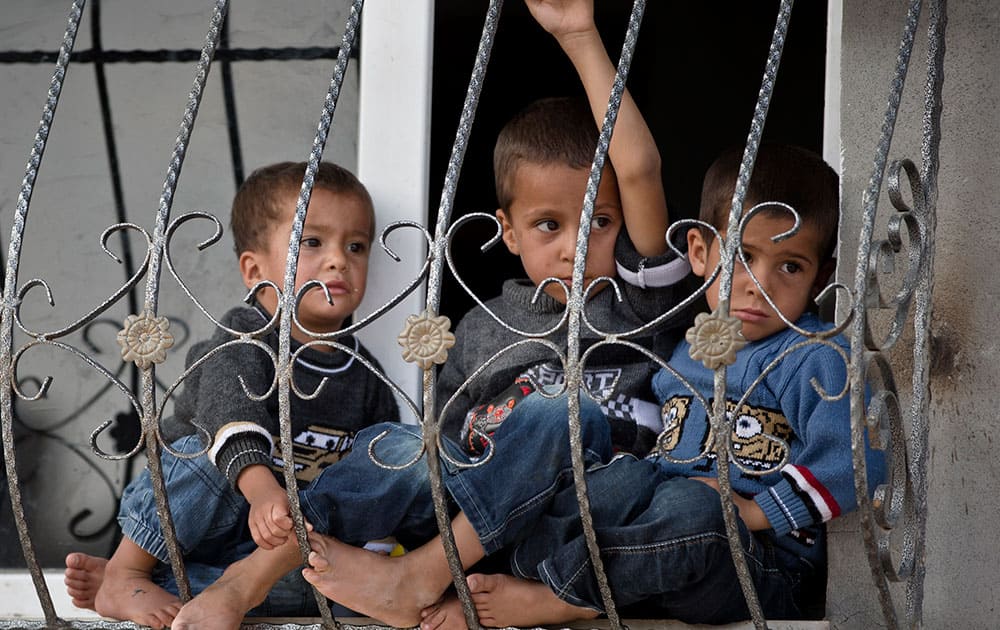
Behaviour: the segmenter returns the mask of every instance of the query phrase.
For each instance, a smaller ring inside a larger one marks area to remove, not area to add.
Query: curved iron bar
[[[306,334],[316,339],[329,340],[335,339],[349,335],[364,327],[391,309],[412,293],[423,281],[429,271],[431,263],[431,258],[429,253],[416,275],[412,278],[407,286],[397,292],[395,296],[383,303],[373,311],[350,325],[339,330],[325,333],[311,331],[300,323],[297,317],[297,307],[293,313],[293,323]],[[400,220],[392,223],[385,228],[380,237],[380,243],[384,251],[396,262],[401,262],[401,258],[387,245],[386,238],[390,232],[407,227],[419,230],[429,246],[434,240],[425,227],[416,222],[407,220]],[[320,288],[329,304],[333,304],[333,299],[325,285],[317,280],[309,280],[300,287],[296,296],[296,304],[301,301],[307,291],[313,288]]]
[[[307,559],[310,550],[306,535],[306,530],[297,492],[297,482],[293,460],[294,446],[290,420],[291,366],[291,327],[295,316],[296,300],[295,280],[302,232],[315,179],[327,140],[346,71],[357,36],[359,22],[364,0],[353,0],[345,26],[342,42],[314,137],[298,198],[290,236],[283,286],[280,296],[279,352],[276,373],[281,376],[278,381],[279,425],[281,455],[284,463],[284,479],[291,513],[302,558]],[[314,586],[313,593],[325,627],[332,628],[337,625],[326,599]]]
[[[269,357],[273,364],[277,365],[277,355],[271,347],[258,339],[250,337],[251,333],[244,333],[239,338],[228,341],[213,348],[200,357],[185,369],[165,391],[154,418],[154,429],[158,437],[163,434],[160,425],[166,405],[175,391],[191,374],[197,370],[206,362],[229,347],[237,345],[251,345],[261,349]],[[176,451],[165,441],[160,436],[159,440],[164,450],[174,457],[180,459],[190,459],[206,454],[211,447],[214,437],[206,432],[203,428],[195,424],[195,428],[206,448],[195,453],[185,453]],[[264,393],[252,392],[241,374],[236,376],[247,398],[253,401],[264,401],[273,394],[277,387],[278,375],[276,371],[271,383]]]
[[[68,416],[60,418],[45,426],[39,426],[33,422],[27,420],[23,417],[15,417],[14,422],[29,431],[40,434],[51,434],[75,420],[88,410],[93,404],[104,396],[111,384],[107,383],[100,387],[92,396],[70,411]],[[120,329],[120,324],[109,319],[101,318],[88,323],[83,330],[83,340],[91,352],[100,353],[99,349],[95,346],[88,335],[94,324],[112,324],[116,330]],[[20,380],[14,379],[19,387],[23,389],[25,384],[29,382],[35,383],[36,387],[40,388],[43,381],[39,381],[36,376],[27,376]],[[116,379],[120,377],[127,365],[123,362],[118,367],[113,374]]]
[[[924,191],[915,166],[910,160],[898,160],[889,165],[888,192],[891,204],[898,211],[889,218],[886,239],[873,243],[869,268],[867,305],[870,310],[895,306],[895,315],[890,328],[881,341],[877,341],[870,326],[865,327],[865,345],[870,348],[891,348],[902,334],[924,262],[928,239],[925,223],[920,217],[925,215]],[[909,244],[906,273],[901,285],[892,300],[886,300],[882,294],[879,281],[880,272],[893,270],[895,266],[893,260],[903,247],[900,228],[906,225]],[[911,209],[903,200],[899,184],[899,172],[901,168],[907,173],[915,208]]]
[[[475,369],[473,373],[461,384],[441,408],[438,413],[438,417],[446,417],[453,403],[468,387],[473,382],[495,362],[516,348],[532,344],[542,345],[550,349],[564,367],[565,357],[556,344],[547,340],[528,338],[513,343],[504,348]],[[443,449],[440,437],[437,442],[440,457],[456,468],[474,468],[485,464],[491,460],[493,452],[493,440],[491,436],[478,432],[473,428],[474,433],[485,440],[488,446],[481,457],[471,463],[462,462],[453,458]],[[386,470],[394,471],[404,469],[415,463],[426,450],[423,446],[416,457],[409,463],[400,465],[386,463],[372,454],[371,459],[375,465]],[[538,394],[547,398],[555,398],[565,390],[565,384],[560,388],[551,392],[544,391],[529,373],[526,377],[536,389]],[[381,434],[372,441],[370,452],[374,453],[374,445],[383,438],[385,434]]]
[[[929,237],[925,254],[926,273],[919,280],[916,294],[917,304],[914,316],[915,337],[913,355],[912,400],[909,413],[912,438],[908,473],[917,499],[914,503],[915,519],[915,558],[923,559],[926,536],[929,445],[930,383],[930,371],[933,277],[935,249],[934,239]],[[942,96],[944,76],[945,36],[947,24],[947,0],[932,0],[928,28],[927,76],[924,89],[925,107],[922,120],[921,167],[921,179],[924,184],[924,216],[927,233],[930,237],[936,233],[937,221],[938,179],[941,132]],[[907,620],[912,625],[922,622],[925,566],[922,561],[915,566],[913,578],[907,582]]]
[[[407,408],[415,420],[420,421],[420,412],[415,403],[404,390],[390,379],[372,363],[357,351],[342,344],[327,340],[316,340],[302,345],[291,357],[291,362],[296,361],[299,355],[308,347],[324,346],[340,350],[351,356],[352,360],[356,360],[364,366],[406,404]],[[321,392],[329,377],[324,377],[314,391],[310,393],[302,392],[295,383],[293,372],[291,379],[291,386],[296,395],[303,400],[315,399]]]
[[[13,330],[17,300],[15,296],[22,240],[33,190],[61,93],[70,57],[75,41],[86,0],[74,0],[71,5],[63,40],[42,113],[41,120],[28,159],[14,214],[5,273],[2,317],[0,321],[0,421],[2,428],[4,459],[11,507],[26,565],[30,571],[38,598],[43,610],[47,627],[62,627],[66,624],[56,614],[54,606],[36,557],[25,519],[18,478],[13,433],[13,372],[11,368],[11,354],[13,346]]]
[[[112,385],[116,386],[128,400],[134,410],[140,411],[139,402],[128,387],[117,378],[113,373],[73,346],[58,341],[48,340],[43,338],[30,341],[19,348],[12,358],[10,368],[12,374],[16,374],[17,366],[24,352],[38,345],[48,345],[62,349],[77,357],[104,377]],[[129,453],[121,456],[106,454],[96,446],[97,437],[106,428],[111,425],[113,421],[109,419],[102,423],[100,427],[93,432],[91,442],[97,455],[108,460],[128,459],[138,453],[142,445],[140,441]],[[40,384],[37,392],[30,396],[21,391],[20,387],[16,380],[11,383],[11,388],[15,395],[26,401],[35,401],[44,397],[52,382],[52,377],[46,377]]]
[[[587,304],[583,304],[582,321],[586,328],[603,337],[619,339],[638,336],[674,317],[679,313],[686,310],[704,294],[718,276],[721,270],[721,266],[717,266],[710,276],[705,279],[700,287],[670,309],[638,327],[628,331],[618,332],[602,330],[590,322],[586,315]],[[667,230],[668,246],[677,256],[686,258],[687,254],[678,250],[672,242],[673,235],[680,229],[686,226],[691,227],[703,227],[709,230],[721,241],[718,231],[708,223],[692,219],[679,219],[670,225]],[[620,295],[618,281],[613,279],[612,284],[620,301]],[[595,279],[585,290],[585,295],[590,291],[597,279]]]
[[[28,335],[35,338],[57,338],[65,336],[83,327],[95,318],[106,311],[112,306],[124,295],[129,294],[139,281],[145,272],[150,261],[152,244],[149,234],[142,227],[129,223],[120,223],[109,227],[101,234],[101,242],[102,248],[117,264],[123,262],[107,248],[107,240],[113,232],[126,229],[133,229],[143,234],[147,242],[147,252],[143,261],[129,278],[113,293],[99,305],[83,316],[77,318],[75,322],[61,329],[44,333],[31,330],[24,325],[20,315],[20,309],[26,294],[36,286],[44,287],[49,305],[54,307],[55,301],[47,282],[41,279],[33,279],[25,283],[18,293],[18,304],[15,314],[16,322],[19,328]]]
[[[747,261],[743,247],[743,235],[751,219],[758,214],[770,208],[778,207],[783,209],[793,216],[794,225],[788,230],[782,233],[771,237],[771,241],[776,243],[791,237],[798,232],[801,226],[801,219],[797,211],[787,203],[770,201],[757,204],[745,212],[739,224],[740,240],[737,249],[737,257],[744,269],[767,303],[789,330],[793,330],[804,337],[812,338],[817,337],[822,338],[835,336],[845,330],[851,318],[850,314],[846,316],[843,321],[835,322],[833,327],[829,330],[817,332],[811,332],[799,327],[785,316],[777,306],[768,292],[761,284]],[[848,295],[853,305],[853,299],[848,290]],[[833,285],[847,289],[845,285]]]
[[[491,365],[509,352],[519,347],[535,344],[549,348],[557,358],[565,370],[566,358],[557,345],[550,341],[530,338],[518,341],[509,345],[490,358],[476,369],[456,391],[441,409],[440,418],[446,417],[448,411],[455,400],[467,387],[471,383]],[[473,427],[473,432],[484,439],[489,444],[483,455],[477,461],[470,464],[458,461],[453,458],[444,450],[440,450],[440,456],[456,468],[473,468],[487,463],[492,457],[494,444],[492,437],[479,432]],[[554,398],[566,391],[566,383],[550,392],[546,392],[529,373],[527,377],[540,396],[547,398]],[[441,441],[439,436],[438,444],[440,448]]]
[[[904,424],[894,377],[887,356],[878,352],[867,352],[864,358],[861,380],[874,392],[868,406],[866,422],[869,437],[872,445],[886,451],[888,476],[884,483],[877,488],[872,500],[872,516],[880,529],[875,532],[877,556],[888,581],[899,582],[907,579],[912,575],[916,560],[914,545],[903,544],[898,563],[893,560],[892,535],[898,524],[912,521],[914,500],[911,480],[907,474],[908,460]],[[867,485],[867,470],[858,470],[856,474]],[[873,382],[876,374],[879,382]]]
[[[883,376],[882,388],[872,392],[879,405],[865,413],[864,402],[866,379],[856,378],[852,385],[852,438],[856,489],[865,548],[883,615],[889,628],[920,626],[922,614],[924,568],[923,557],[926,531],[927,443],[929,404],[929,370],[931,298],[933,283],[933,236],[936,226],[937,181],[946,7],[944,0],[932,2],[928,30],[927,77],[924,92],[922,163],[918,175],[907,161],[901,163],[910,181],[914,204],[912,211],[903,202],[898,187],[898,168],[894,166],[890,175],[890,202],[901,214],[889,221],[889,241],[874,242],[873,237],[881,188],[922,6],[921,0],[912,0],[909,6],[869,183],[862,197],[863,217],[855,279],[856,291],[867,298],[857,305],[852,340],[852,368],[855,374],[869,374],[869,365],[876,364]],[[874,244],[883,254],[894,254],[902,246],[898,228],[904,223],[908,226],[911,252],[903,284],[894,301],[895,319],[882,345],[877,345],[870,330],[869,309],[882,306],[874,268],[879,264],[878,255],[871,251]],[[903,318],[914,305],[914,349],[908,436],[894,410],[898,400],[886,354],[897,341]],[[888,440],[905,442],[905,449],[890,443],[890,483],[870,502],[865,491],[867,479],[863,453],[865,434],[888,423]],[[902,558],[898,568],[894,568],[885,532],[895,531],[902,514]],[[906,580],[906,605],[901,621],[888,582]]]
[[[448,230],[444,238],[445,245],[444,252],[445,258],[454,278],[460,286],[476,303],[480,308],[494,319],[498,324],[517,337],[544,338],[554,333],[563,326],[568,319],[569,313],[568,309],[564,311],[562,317],[554,324],[547,329],[540,331],[523,331],[512,326],[497,315],[466,283],[456,266],[452,254],[452,244],[461,226],[474,220],[481,219],[492,220],[497,228],[497,233],[480,248],[484,253],[502,239],[502,228],[498,220],[495,216],[485,213],[471,213],[458,218]],[[532,299],[532,304],[536,301],[544,288],[544,283],[537,287]],[[545,279],[558,282],[566,289],[565,283],[555,278]]]

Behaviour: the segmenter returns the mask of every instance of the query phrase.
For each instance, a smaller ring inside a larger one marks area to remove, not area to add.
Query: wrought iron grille
[[[864,192],[864,221],[854,286],[833,285],[844,306],[836,330],[851,332],[851,357],[843,356],[850,376],[850,402],[857,497],[872,576],[888,627],[920,626],[922,606],[927,444],[929,337],[943,59],[946,2],[930,2],[923,144],[918,164],[908,160],[889,162],[889,150],[923,2],[911,1],[868,188]],[[100,317],[112,305],[127,299],[136,317],[156,321],[163,266],[205,317],[222,327],[186,284],[171,262],[169,243],[178,225],[197,219],[210,220],[217,228],[204,246],[220,239],[219,220],[198,211],[171,218],[172,202],[213,58],[236,60],[236,53],[221,54],[228,0],[217,0],[195,68],[195,76],[166,174],[152,229],[122,221],[103,231],[103,244],[116,232],[133,231],[141,235],[148,247],[122,286],[91,311],[59,330],[36,331],[21,318],[21,300],[34,288],[50,289],[44,280],[19,281],[18,270],[31,197],[61,94],[67,66],[72,62],[103,63],[98,36],[91,56],[72,53],[86,0],[74,0],[16,207],[6,264],[0,343],[0,402],[8,489],[25,560],[31,573],[45,617],[36,627],[69,625],[57,616],[36,559],[32,537],[25,521],[13,431],[15,399],[36,400],[45,395],[51,381],[42,380],[35,395],[26,392],[16,373],[23,353],[42,344],[71,354],[99,373],[130,402],[141,423],[141,439],[124,455],[103,452],[96,441],[108,422],[94,429],[90,446],[98,456],[114,460],[146,452],[171,561],[184,600],[191,594],[169,513],[160,460],[163,444],[157,428],[165,403],[156,396],[156,359],[136,361],[138,377],[130,383],[63,338]],[[461,221],[451,222],[452,204],[503,4],[502,0],[491,0],[451,155],[434,232],[412,222],[392,224],[382,233],[381,244],[392,257],[385,236],[399,229],[416,229],[428,242],[428,255],[403,291],[364,318],[335,333],[313,335],[316,341],[364,359],[337,340],[369,325],[427,280],[427,316],[436,316],[445,266],[461,281],[448,250]],[[291,381],[291,331],[299,299],[311,285],[294,290],[298,248],[314,178],[323,155],[344,76],[354,48],[363,0],[353,0],[297,203],[284,278],[278,309],[271,321],[249,335],[232,331],[236,343],[249,343],[276,328],[280,341],[275,363],[286,487],[295,488],[289,404],[291,396],[302,396]],[[586,353],[581,353],[580,334],[585,327],[583,274],[595,198],[646,3],[636,0],[587,186],[575,261],[565,316],[558,325],[567,329],[568,346],[551,348],[564,362],[567,392],[579,390]],[[727,315],[734,266],[741,263],[740,245],[743,205],[763,131],[792,10],[792,0],[781,2],[758,100],[746,143],[719,268],[709,279],[720,278],[721,315]],[[430,363],[423,370],[422,405],[380,374],[422,424],[425,458],[411,465],[429,465],[437,514],[456,587],[471,627],[478,626],[451,532],[442,481],[439,417],[434,416],[435,371]],[[589,510],[582,457],[578,397],[568,396],[573,466],[582,521],[610,625],[623,628],[604,570]],[[722,499],[734,562],[756,627],[767,627],[740,548],[727,466],[718,466]],[[913,374],[908,404],[904,405],[886,356],[911,322],[914,335]],[[712,430],[718,438],[714,453],[725,462],[733,459],[732,428],[724,410],[725,365],[716,369]],[[889,455],[891,476],[872,501],[868,496],[863,452],[866,435]],[[877,276],[903,249],[902,232],[907,234],[907,271],[904,284],[893,296],[883,296]],[[876,212],[884,181],[894,210],[885,240],[876,239]],[[602,343],[629,345],[629,338],[671,316],[703,293],[708,283],[681,304],[632,332],[608,336]],[[307,554],[306,534],[296,492],[288,492],[300,547]],[[876,309],[893,310],[891,331],[879,338],[870,325]],[[519,330],[497,318],[517,342],[546,336]],[[337,627],[325,600],[317,593],[323,627]],[[906,597],[901,606],[888,587],[891,582],[906,583]],[[909,184],[912,206],[903,200],[900,174]],[[189,375],[190,369],[168,387],[164,400]],[[30,340],[14,347],[15,326]],[[130,296],[145,279],[142,303]],[[821,337],[804,333],[805,343],[825,343]],[[644,351],[651,361],[666,366],[666,359]]]

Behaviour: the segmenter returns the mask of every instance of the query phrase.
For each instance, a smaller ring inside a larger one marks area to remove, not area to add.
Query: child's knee
[[[367,428],[359,433],[351,452],[356,457],[373,457],[376,463],[392,467],[404,466],[415,461],[421,453],[423,442],[422,433],[419,426],[396,423],[381,423]]]
[[[536,391],[524,399],[514,411],[522,417],[519,422],[504,422],[506,431],[517,431],[520,424],[521,429],[530,433],[532,439],[544,439],[551,443],[569,443],[569,399],[565,393],[552,397],[546,397]],[[611,455],[611,445],[610,432],[607,420],[600,406],[587,395],[581,394],[579,398],[579,416],[583,448],[605,459]]]

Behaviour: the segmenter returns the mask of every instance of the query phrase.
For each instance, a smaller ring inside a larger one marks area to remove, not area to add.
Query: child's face
[[[560,164],[540,164],[525,162],[516,167],[513,183],[514,196],[509,208],[496,211],[503,228],[503,239],[511,253],[518,255],[530,280],[537,285],[549,277],[561,279],[570,287],[582,206],[590,169],[574,168]],[[616,275],[614,245],[623,221],[619,192],[615,175],[611,169],[605,169],[595,202],[584,279],[584,288],[596,277]],[[559,302],[565,303],[568,295],[556,282],[545,286],[545,292]]]
[[[782,314],[792,323],[800,317],[826,280],[827,272],[818,257],[822,244],[818,229],[804,222],[796,235],[777,243],[770,239],[790,229],[794,223],[791,217],[758,214],[749,223],[743,236],[743,250],[750,269]],[[733,273],[730,314],[742,321],[742,334],[749,341],[758,341],[787,327],[769,305],[738,258]],[[699,229],[691,229],[688,233],[688,253],[693,272],[702,278],[710,276],[720,261],[719,239],[714,239],[708,247]],[[714,311],[719,303],[719,279],[707,289],[706,298],[710,308]]]
[[[315,286],[307,292],[298,307],[298,318],[302,325],[314,332],[332,332],[340,329],[345,321],[358,307],[365,293],[370,245],[370,214],[364,201],[352,194],[340,194],[316,187],[312,193],[302,234],[295,286],[297,291],[307,280],[319,280],[327,285],[333,304],[328,303],[321,288]],[[287,253],[297,197],[290,194],[287,198],[287,209],[280,222],[274,225],[267,240],[265,252],[247,251],[240,255],[241,272],[248,289],[263,280],[269,280],[281,288],[284,282]],[[273,314],[277,306],[277,299],[273,290],[265,289],[258,293],[258,301]],[[308,341],[306,335],[293,325],[292,336],[302,342]]]

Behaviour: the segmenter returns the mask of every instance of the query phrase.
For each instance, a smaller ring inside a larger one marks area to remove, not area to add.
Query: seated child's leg
[[[691,623],[722,623],[746,618],[748,614],[730,554],[718,492],[699,481],[683,478],[667,478],[653,461],[622,458],[588,473],[587,478],[595,527],[608,579],[617,605],[622,607],[641,602],[654,604],[661,615]],[[599,588],[589,567],[590,561],[579,523],[568,517],[569,507],[540,520],[537,528],[515,549],[511,563],[516,576],[540,580],[569,604],[604,610]],[[776,572],[765,553],[741,525],[753,576]],[[554,504],[575,502],[575,497],[561,497]]]
[[[549,400],[536,393],[524,399],[498,429],[495,436],[495,446],[489,459],[469,468],[448,467],[445,481],[449,492],[472,523],[488,553],[492,553],[517,541],[546,510],[550,501],[564,488],[573,486],[572,463],[567,422],[567,403],[565,395]],[[580,415],[585,467],[589,467],[608,460],[611,455],[611,443],[608,422],[597,404],[585,396],[580,397]]]
[[[169,560],[157,512],[149,471],[144,472],[128,486],[123,494],[118,518],[123,532],[122,542],[106,565],[99,589],[94,598],[94,609],[102,615],[154,626],[167,624],[180,607],[179,598],[154,582],[153,570]],[[163,473],[179,545],[184,556],[195,555],[205,559],[217,557],[235,542],[234,532],[241,526],[245,517],[245,509],[226,481],[205,456],[189,459],[177,458],[163,451]],[[177,451],[191,453],[201,450],[200,442],[192,435],[176,441],[172,446]],[[197,592],[210,584],[191,581],[192,591]]]
[[[234,532],[242,529],[246,524],[247,502],[233,490],[226,479],[204,455],[188,459],[175,457],[164,450],[161,454],[163,475],[178,543],[183,555],[208,563],[215,557],[228,552],[236,542]],[[151,478],[147,469],[128,487],[123,494],[118,520],[124,535],[164,563],[169,562],[166,544],[157,513]],[[175,451],[190,454],[200,452],[204,447],[194,435],[181,438],[171,445]]]
[[[304,517],[318,531],[355,545],[395,535],[405,547],[418,546],[437,535],[428,468],[421,452],[423,445],[419,426],[385,423],[369,427],[359,432],[351,452],[339,462],[327,468],[299,494]],[[400,469],[386,469],[373,462],[369,454],[369,447],[380,463]]]

